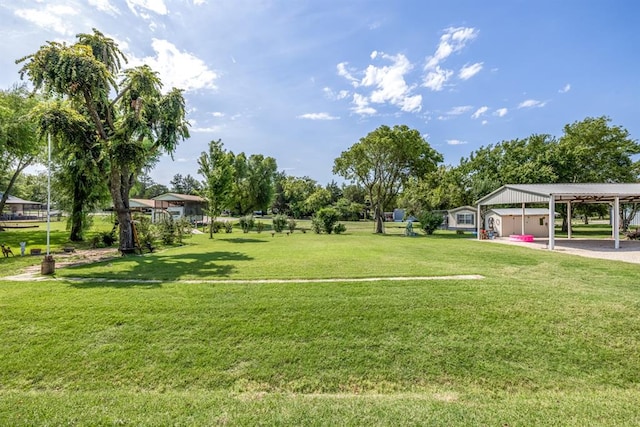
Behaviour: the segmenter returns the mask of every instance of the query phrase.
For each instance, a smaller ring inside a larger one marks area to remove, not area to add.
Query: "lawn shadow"
[[[95,283],[80,282],[72,285],[81,288],[106,286],[117,287],[151,285],[156,281],[205,280],[214,280],[228,277],[240,268],[240,263],[254,259],[241,252],[218,251],[205,253],[159,253],[140,255],[134,255],[78,266],[65,268],[64,274],[59,278],[71,277],[85,279],[94,279]]]
[[[241,243],[239,244],[246,243],[264,243],[267,241],[266,240],[251,238],[221,238],[217,240],[232,243]]]

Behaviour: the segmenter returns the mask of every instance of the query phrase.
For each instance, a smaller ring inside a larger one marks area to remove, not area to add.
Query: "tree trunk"
[[[70,238],[69,236],[70,241],[78,242],[83,240],[84,218],[82,198],[77,191],[72,202],[72,210],[70,219],[71,223]]]
[[[129,174],[112,166],[110,181],[110,190],[119,226],[119,248],[121,252],[126,253],[131,252],[135,249],[129,203],[129,193],[130,189]]]
[[[375,227],[375,233],[378,234],[384,234],[384,213],[382,207],[378,203],[375,207],[374,215]]]

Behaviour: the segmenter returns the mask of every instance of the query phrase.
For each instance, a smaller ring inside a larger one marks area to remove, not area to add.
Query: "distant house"
[[[11,195],[9,195],[4,207],[4,209],[0,216],[0,220],[18,220],[39,219],[46,215],[46,204],[38,202],[25,200]],[[4,195],[0,192],[0,198]]]
[[[204,211],[206,207],[206,200],[198,196],[173,193],[166,193],[161,195],[157,196],[152,199],[154,203],[153,216],[153,222],[158,221],[162,215],[170,214],[174,218],[185,218],[194,223],[203,221],[204,217]]]
[[[476,231],[476,223],[477,209],[471,206],[461,206],[447,211],[445,220],[447,229],[454,230],[463,230]]]
[[[507,237],[514,234],[521,235],[532,235],[535,237],[548,237],[549,233],[549,210],[545,208],[528,208],[524,210],[524,223],[523,220],[523,209],[519,208],[495,208],[490,210],[485,214],[484,229],[494,233],[497,236]],[[524,224],[524,230],[522,229]]]

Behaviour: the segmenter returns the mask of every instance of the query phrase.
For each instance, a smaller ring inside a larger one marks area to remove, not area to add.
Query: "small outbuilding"
[[[495,208],[487,211],[484,220],[484,229],[495,234],[497,237],[523,234],[530,235],[534,237],[549,237],[549,213],[548,209],[542,208],[526,208],[524,211],[519,208]],[[522,232],[524,226],[525,233]]]
[[[166,193],[153,198],[154,203],[153,220],[155,222],[164,214],[169,214],[176,218],[185,218],[194,223],[203,221],[204,217],[204,211],[206,207],[206,200],[196,195],[189,195],[174,193]]]
[[[612,208],[612,237],[614,241],[614,248],[617,249],[621,246],[619,241],[620,203],[640,203],[640,183],[568,183],[566,184],[517,184],[505,185],[477,201],[477,215],[481,218],[483,207],[495,205],[513,205],[520,206],[523,211],[527,204],[543,204],[548,206],[549,217],[555,215],[556,204],[566,204],[567,215],[570,219],[572,206],[579,203],[600,203],[609,204]],[[549,249],[553,251],[555,243],[555,222],[550,220],[548,224]],[[527,233],[526,224],[521,223],[520,235]],[[568,238],[571,238],[571,229],[569,221]],[[478,230],[478,238],[481,238],[480,230]]]
[[[46,204],[38,202],[25,200],[11,195],[8,195],[3,212],[0,212],[0,220],[22,220],[39,219],[46,215]],[[4,194],[0,191],[0,199]]]

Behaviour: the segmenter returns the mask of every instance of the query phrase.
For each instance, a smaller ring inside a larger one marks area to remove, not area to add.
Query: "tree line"
[[[0,212],[13,188],[31,200],[43,196],[42,176],[21,175],[27,166],[44,161],[45,136],[50,136],[54,149],[53,175],[57,201],[70,213],[70,240],[82,240],[89,212],[110,201],[118,218],[120,247],[124,250],[134,248],[129,200],[136,197],[149,198],[167,191],[199,194],[208,201],[207,214],[215,218],[225,210],[241,215],[256,211],[271,212],[297,218],[310,217],[322,209],[333,209],[341,219],[374,219],[376,233],[384,233],[384,212],[400,206],[412,214],[469,205],[504,184],[595,182],[637,182],[639,145],[622,126],[612,124],[609,117],[589,117],[565,126],[561,137],[541,134],[485,145],[462,158],[458,165],[443,165],[443,156],[434,149],[420,132],[405,125],[379,126],[343,152],[334,160],[333,173],[346,181],[339,186],[335,181],[323,186],[309,177],[294,177],[278,171],[276,159],[260,154],[233,153],[225,149],[221,140],[212,141],[197,160],[200,179],[190,176],[174,175],[169,187],[153,182],[149,174],[162,154],[173,154],[179,142],[189,137],[184,98],[180,89],[163,90],[158,74],[145,65],[125,69],[126,59],[113,40],[94,29],[91,34],[77,34],[77,43],[69,45],[49,41],[36,52],[15,62],[22,64],[20,75],[32,84],[33,92],[19,85],[0,92],[0,186],[4,191],[0,204]]]

